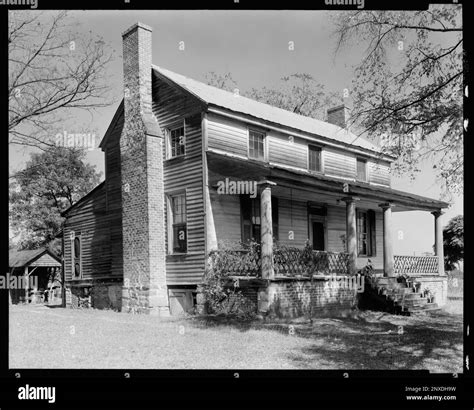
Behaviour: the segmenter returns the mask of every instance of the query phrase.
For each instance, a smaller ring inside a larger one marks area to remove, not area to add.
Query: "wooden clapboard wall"
[[[355,180],[356,176],[356,154],[347,150],[331,147],[316,139],[312,140],[310,136],[306,139],[268,129],[266,131],[267,147],[267,161],[272,164],[308,171],[308,145],[320,146],[322,150],[321,158],[322,164],[322,171],[325,175]],[[227,153],[244,158],[248,158],[248,130],[256,128],[243,122],[212,113],[208,115],[208,150]],[[390,185],[390,164],[385,161],[367,158],[367,166],[368,182],[388,186]]]
[[[335,252],[346,252],[343,238],[346,234],[346,209],[345,204],[316,193],[294,189],[290,192],[289,188],[277,187],[272,190],[272,196],[278,198],[279,223],[278,228],[279,244],[287,246],[304,247],[306,242],[310,238],[309,230],[308,203],[324,205],[327,209],[326,222],[327,250]],[[218,243],[227,244],[235,244],[241,240],[241,223],[239,195],[218,195],[215,188],[211,187],[210,196],[212,215],[214,222],[216,236]],[[383,212],[375,207],[371,207],[375,212],[376,248],[376,254],[370,258],[375,268],[383,268]],[[369,257],[359,257],[356,262],[359,268],[365,266]],[[218,173],[209,173],[211,180],[217,180]],[[360,209],[365,209],[363,205]]]
[[[82,265],[82,278],[76,281],[96,279],[123,278],[121,203],[120,151],[119,144],[124,122],[123,104],[118,109],[111,124],[112,128],[103,147],[105,158],[106,180],[77,204],[67,215],[63,231],[64,239],[64,259],[65,277],[67,281],[72,280],[72,243],[70,238],[71,230],[81,237]]]
[[[203,193],[202,144],[201,114],[202,108],[199,101],[156,76],[153,81],[153,111],[164,133],[171,127],[181,124],[184,119],[185,129],[185,157],[166,159],[166,150],[164,150],[164,184],[165,194],[182,191],[186,191],[187,237],[187,253],[183,255],[166,255],[167,285],[196,284],[200,282],[204,272],[205,260],[205,239]],[[168,227],[168,216],[166,212],[166,224]],[[167,233],[163,232],[165,236],[167,242]]]
[[[78,204],[69,214],[64,226],[64,258],[65,280],[70,282],[73,278],[72,271],[72,249],[73,241],[71,238],[71,232],[74,232],[74,237],[81,237],[81,252],[82,274],[78,280],[102,279],[117,276],[113,274],[111,267],[111,259],[110,222],[106,215],[105,184],[103,183]]]

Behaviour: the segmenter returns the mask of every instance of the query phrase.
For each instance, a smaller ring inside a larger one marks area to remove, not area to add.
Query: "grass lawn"
[[[447,309],[440,312],[408,317],[396,316],[380,312],[357,312],[349,317],[315,319],[312,325],[308,322],[296,321],[292,323],[255,321],[249,322],[230,321],[222,318],[179,318],[161,319],[152,316],[123,314],[110,311],[82,310],[14,305],[10,311],[10,368],[46,368],[201,369],[427,369],[434,372],[462,372],[462,301],[451,301]]]

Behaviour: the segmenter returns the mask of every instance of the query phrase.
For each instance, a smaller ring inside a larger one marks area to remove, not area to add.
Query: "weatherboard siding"
[[[96,279],[108,277],[112,277],[111,261],[112,257],[111,234],[111,222],[105,211],[105,186],[102,186],[88,198],[86,199],[69,213],[63,229],[64,239],[64,255],[65,261],[64,265],[66,281],[76,280],[76,281]],[[72,271],[72,244],[71,233],[74,232],[74,237],[81,237],[81,252],[82,274],[80,278],[73,278]]]
[[[268,129],[262,129],[266,135],[266,161],[275,166],[289,167],[297,170],[308,171],[308,145],[320,146],[322,150],[321,158],[323,174],[334,177],[352,180],[356,180],[356,154],[346,150],[327,146],[324,141],[310,140],[284,133]],[[248,158],[248,130],[256,127],[240,121],[212,113],[208,115],[208,140],[207,149],[241,157]],[[378,161],[367,159],[368,182],[382,185],[390,186],[390,166],[388,162]]]
[[[61,263],[59,262],[49,254],[45,254],[27,265],[29,266],[36,267],[34,266],[41,267],[60,267]]]
[[[272,196],[278,198],[279,219],[278,232],[274,232],[274,236],[278,236],[278,244],[286,246],[303,248],[310,237],[309,226],[308,202],[316,203],[321,199],[320,195],[294,189],[290,196],[288,190],[280,188],[278,193],[272,192]],[[241,227],[240,200],[239,195],[219,195],[214,187],[210,192],[211,207],[217,241],[220,245],[238,245],[241,239]],[[342,204],[326,204],[327,212],[325,219],[325,234],[326,250],[334,252],[345,252],[346,218],[346,207]],[[357,257],[357,268],[365,267],[369,258],[375,269],[383,268],[383,213],[379,210],[375,210],[376,248],[376,255],[369,257]],[[360,206],[361,210],[366,209]]]
[[[164,134],[168,128],[181,124],[184,119],[185,129],[185,157],[167,159],[165,151],[163,169],[165,194],[169,195],[180,191],[186,193],[187,239],[187,253],[182,255],[172,255],[169,251],[166,260],[166,273],[168,285],[196,284],[201,282],[205,264],[205,241],[203,187],[201,114],[202,108],[197,100],[177,90],[158,78],[155,78],[153,84],[153,111]],[[166,226],[169,226],[168,215],[165,211]],[[168,249],[168,234],[164,233]]]
[[[367,166],[368,168],[368,181],[371,183],[378,184],[386,186],[390,186],[390,165],[387,163],[369,161]]]
[[[109,230],[110,240],[110,275],[115,276],[123,276],[123,253],[122,249],[123,245],[122,218],[122,207],[121,164],[120,139],[124,124],[124,116],[123,109],[118,117],[113,129],[108,138],[105,145],[105,167],[106,173],[105,186],[105,203],[107,216],[110,226]]]

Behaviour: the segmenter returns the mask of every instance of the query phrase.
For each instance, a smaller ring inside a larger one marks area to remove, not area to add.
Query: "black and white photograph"
[[[352,371],[419,371],[458,378],[470,367],[464,347],[464,136],[469,124],[462,102],[469,97],[463,39],[463,5],[455,1],[409,10],[378,10],[363,1],[321,1],[322,10],[234,10],[45,10],[38,1],[24,1],[8,11],[8,224],[9,230],[8,270],[0,279],[8,297],[8,369],[61,370],[246,370],[339,371],[349,378]],[[455,401],[448,387],[425,400]],[[407,388],[406,396],[428,394]]]

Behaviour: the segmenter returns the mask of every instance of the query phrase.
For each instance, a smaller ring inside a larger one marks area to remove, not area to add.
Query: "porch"
[[[314,251],[307,247],[303,248],[273,247],[273,278],[283,277],[306,278],[321,275],[351,275],[358,272],[351,272],[351,255],[346,252]],[[260,246],[256,244],[245,248],[221,249],[211,251],[209,257],[210,266],[230,276],[264,278],[262,274],[262,255]],[[393,276],[443,276],[439,272],[439,256],[420,256],[394,255]],[[385,276],[383,270],[374,270],[376,276]]]
[[[448,207],[447,203],[367,183],[355,181],[346,181],[320,174],[312,174],[292,169],[286,169],[257,161],[239,159],[222,154],[208,153],[208,185],[206,189],[207,244],[212,263],[219,263],[224,271],[241,276],[251,276],[270,279],[280,276],[304,276],[333,274],[354,275],[370,263],[375,272],[389,277],[404,276],[444,276],[444,262],[441,217],[443,208]],[[434,216],[434,256],[394,255],[392,212],[428,211]],[[243,181],[256,187],[253,197],[244,192],[218,192],[223,183],[229,184],[229,181]]]

